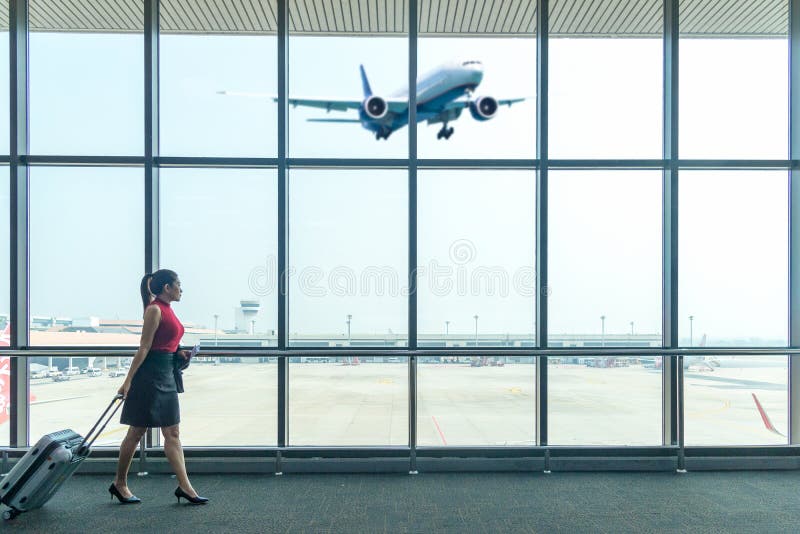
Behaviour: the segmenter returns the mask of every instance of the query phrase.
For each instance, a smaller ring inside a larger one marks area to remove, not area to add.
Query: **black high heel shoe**
[[[126,498],[122,495],[116,487],[113,482],[108,489],[108,490],[111,495],[111,500],[115,497],[119,500],[120,504],[135,504],[142,503],[140,499],[134,495],[130,497]]]
[[[190,503],[195,505],[199,505],[208,503],[210,499],[200,496],[192,497],[189,495],[179,486],[175,490],[174,494],[177,498],[179,504],[181,497],[185,499]]]

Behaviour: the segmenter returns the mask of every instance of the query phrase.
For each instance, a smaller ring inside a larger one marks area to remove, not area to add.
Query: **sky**
[[[407,330],[407,174],[401,170],[294,170],[289,173],[289,262],[295,271],[290,286],[289,333],[345,335],[348,313],[353,333],[402,337]],[[476,314],[480,333],[534,335],[535,172],[424,170],[419,173],[418,257],[425,273],[419,281],[419,334],[453,333],[474,334]],[[689,172],[681,172],[680,336],[688,344],[688,315],[694,315],[694,340],[707,333],[710,343],[785,344],[787,336],[787,173],[771,171]],[[626,333],[661,334],[661,176],[659,171],[552,171],[550,175],[550,332],[554,334],[599,334],[603,314],[607,333]],[[31,310],[34,315],[140,318],[138,286],[143,264],[143,171],[139,169],[34,168],[31,172]],[[274,269],[277,253],[277,174],[275,170],[175,169],[161,171],[161,260],[181,275],[185,294],[176,311],[183,321],[211,327],[217,313],[220,328],[234,328],[234,309],[242,298],[262,301],[255,331],[268,332],[277,328]],[[31,149],[33,154],[142,155],[142,38],[134,35],[33,33],[30,38]],[[172,156],[276,156],[276,105],[267,98],[222,96],[220,90],[276,94],[275,37],[161,36],[161,154]],[[554,158],[659,158],[661,150],[661,41],[654,39],[553,39],[550,51],[550,155]],[[681,43],[681,158],[786,159],[788,139],[787,45],[785,40],[729,40],[687,40]],[[437,126],[419,125],[419,158],[535,158],[535,41],[530,39],[426,39],[419,41],[419,71],[423,74],[447,59],[479,59],[486,69],[477,95],[531,98],[482,123],[463,113],[449,142],[436,140]],[[406,86],[407,42],[398,38],[290,37],[289,95],[362,98],[358,66],[363,63],[375,94],[388,95]],[[326,116],[324,111],[289,107],[289,157],[406,157],[407,128],[380,142],[357,125],[308,123],[305,119]],[[8,261],[1,261],[0,315],[8,304]],[[0,174],[0,216],[8,220],[7,174]],[[0,232],[0,259],[8,256],[8,232]],[[0,144],[8,146],[8,128],[0,128]],[[7,99],[8,83],[0,82],[0,98]],[[7,106],[0,106],[0,121],[8,122]]]

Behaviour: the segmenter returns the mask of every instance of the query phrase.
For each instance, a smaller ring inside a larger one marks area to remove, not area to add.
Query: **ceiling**
[[[420,36],[530,36],[535,34],[536,12],[534,0],[418,0],[418,27]],[[408,32],[407,0],[289,0],[289,32],[305,35],[404,35]],[[659,36],[663,27],[662,0],[550,0],[550,34],[556,37],[594,37],[609,36],[626,37]],[[679,0],[681,35],[697,37],[712,36],[738,37],[778,37],[788,35],[788,0]],[[161,29],[162,33],[276,34],[276,0],[161,0]],[[30,23],[32,31],[108,32],[137,32],[143,29],[143,0],[30,0]],[[0,2],[0,25],[8,27],[8,0]]]

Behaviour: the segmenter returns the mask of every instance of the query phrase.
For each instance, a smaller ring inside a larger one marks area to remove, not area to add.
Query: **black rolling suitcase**
[[[10,508],[1,514],[5,520],[13,519],[21,513],[43,506],[61,486],[77,469],[90,453],[92,445],[122,404],[123,399],[121,395],[116,395],[85,438],[70,429],[63,430],[45,435],[19,460],[8,474],[0,480],[0,502]]]

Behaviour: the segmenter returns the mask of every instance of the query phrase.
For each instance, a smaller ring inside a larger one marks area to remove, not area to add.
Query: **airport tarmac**
[[[291,445],[348,446],[408,445],[408,366],[404,363],[362,363],[355,365],[332,363],[291,363],[289,386],[289,437]],[[522,446],[535,444],[535,365],[511,363],[501,367],[472,367],[465,363],[418,363],[418,445],[423,446]],[[549,432],[551,445],[661,445],[661,370],[637,365],[603,368],[574,364],[549,364]],[[758,445],[787,443],[787,370],[784,366],[686,370],[686,445]],[[185,373],[186,392],[180,396],[182,413],[181,434],[185,446],[269,446],[277,444],[277,364],[272,363],[194,363]],[[41,379],[32,380],[31,437],[33,441],[43,434],[68,427],[85,434],[124,379],[99,377],[75,376],[64,382]],[[116,416],[95,445],[115,446],[120,442],[126,429]],[[0,425],[0,433],[7,441],[8,423]],[[764,415],[768,419],[779,434],[768,430]],[[764,411],[760,413],[754,395]]]

